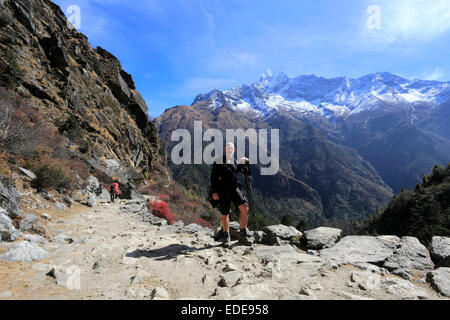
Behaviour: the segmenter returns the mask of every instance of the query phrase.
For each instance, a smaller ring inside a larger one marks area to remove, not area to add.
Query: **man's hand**
[[[249,159],[245,157],[243,157],[240,159],[240,163],[244,164],[249,162]]]
[[[212,200],[218,201],[219,199],[219,194],[217,193],[213,193],[212,198],[214,199]]]

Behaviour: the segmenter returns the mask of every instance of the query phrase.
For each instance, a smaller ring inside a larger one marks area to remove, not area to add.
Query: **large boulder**
[[[254,252],[255,256],[260,260],[264,268],[259,275],[259,277],[276,279],[278,277],[286,277],[288,274],[292,281],[300,281],[303,279],[316,275],[325,262],[320,257],[309,255],[300,251],[292,245],[285,245],[283,246],[256,246]]]
[[[101,191],[98,195],[97,193],[97,199],[100,200],[106,201],[110,201],[110,193],[103,187],[101,187]]]
[[[8,216],[6,210],[0,208],[0,241],[14,241],[20,234],[20,232],[13,226],[11,218]]]
[[[428,280],[435,289],[443,295],[447,297],[450,297],[450,268],[441,267],[427,274],[427,278]]]
[[[89,193],[96,193],[100,186],[99,182],[97,178],[93,176],[89,176],[87,180],[86,191]]]
[[[20,195],[11,182],[8,178],[0,175],[0,207],[6,210],[10,218],[15,219],[19,214]]]
[[[436,236],[432,238],[431,249],[431,256],[435,263],[436,263],[436,267],[450,267],[450,237],[444,237]]]
[[[292,243],[293,244],[299,244],[302,236],[302,233],[295,228],[291,226],[286,226],[281,224],[279,225],[269,226],[264,228],[263,231],[265,233],[265,237],[263,239],[263,243],[270,245],[280,245]]]
[[[392,272],[399,271],[403,273],[410,273],[416,270],[420,272],[424,275],[433,269],[434,265],[431,259],[429,252],[424,245],[423,246],[417,238],[405,236],[401,238],[399,246],[390,257],[388,257],[384,264],[384,268],[385,268]]]
[[[32,229],[34,225],[35,225],[39,222],[38,217],[32,214],[26,214],[24,215],[23,215],[22,219],[20,222],[20,230],[23,231],[28,231]]]
[[[370,236],[346,236],[334,246],[330,248],[324,249],[320,252],[320,256],[325,259],[340,264],[348,264],[369,263],[381,266],[383,265],[385,260],[393,254],[400,242],[399,238],[395,236],[380,236],[376,237]]]
[[[92,192],[89,196],[89,198],[87,202],[88,207],[95,207],[97,203],[97,201],[95,196]]]
[[[15,262],[31,262],[35,260],[40,260],[44,259],[48,257],[48,253],[43,249],[36,244],[28,241],[20,241],[22,242],[12,243],[10,246],[8,251],[0,255],[0,259],[3,260]]]
[[[308,249],[318,250],[331,247],[338,241],[340,240],[343,232],[341,229],[325,227],[320,227],[312,230],[308,230],[304,232],[304,239],[306,243]]]

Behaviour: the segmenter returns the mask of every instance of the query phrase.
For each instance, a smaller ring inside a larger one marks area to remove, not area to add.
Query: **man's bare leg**
[[[224,232],[229,232],[229,215],[221,215],[221,222],[222,228]]]
[[[240,225],[240,229],[244,229],[247,228],[248,220],[248,216],[249,208],[248,204],[244,204],[240,206],[239,205],[240,215],[239,219]]]

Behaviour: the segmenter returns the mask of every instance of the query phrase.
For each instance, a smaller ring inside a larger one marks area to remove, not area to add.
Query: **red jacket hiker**
[[[119,195],[119,184],[117,183],[112,183],[110,187],[109,188],[110,193],[114,188],[114,190],[118,197]]]

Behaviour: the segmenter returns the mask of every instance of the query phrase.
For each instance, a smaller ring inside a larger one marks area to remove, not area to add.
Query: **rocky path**
[[[390,274],[387,270],[371,264],[339,265],[326,258],[304,252],[290,245],[270,246],[258,244],[248,248],[234,243],[231,249],[224,249],[213,238],[213,231],[196,225],[183,226],[179,221],[173,226],[164,225],[164,221],[150,216],[143,201],[125,201],[117,204],[101,203],[90,209],[82,207],[72,213],[61,218],[54,218],[46,227],[53,235],[51,240],[39,245],[50,254],[46,259],[29,263],[0,261],[0,299],[231,299],[447,299],[441,296],[424,281],[412,282]],[[1,244],[0,253],[6,252],[11,244]]]

